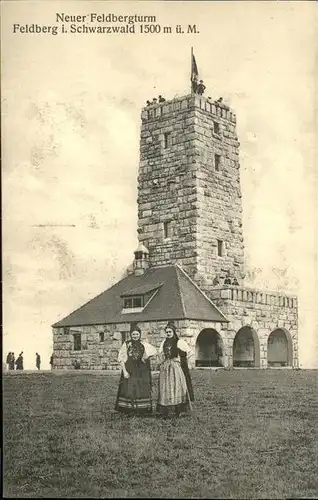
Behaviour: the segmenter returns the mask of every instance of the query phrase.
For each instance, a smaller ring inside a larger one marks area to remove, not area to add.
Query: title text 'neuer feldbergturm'
[[[70,15],[63,13],[56,13],[56,22],[75,23],[81,23],[88,22],[92,23],[94,22],[107,23],[111,23],[120,22],[131,24],[139,22],[140,23],[156,23],[156,16],[130,15],[116,15],[112,13],[106,14],[102,14],[92,13],[85,15]]]

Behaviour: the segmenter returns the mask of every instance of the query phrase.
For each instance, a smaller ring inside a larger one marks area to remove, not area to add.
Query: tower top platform
[[[218,100],[213,100],[209,97],[201,96],[197,94],[189,94],[184,96],[174,98],[163,102],[153,103],[142,108],[141,116],[142,122],[155,120],[164,116],[167,116],[173,113],[185,111],[193,109],[199,109],[218,118],[222,118],[235,124],[236,122],[236,115],[229,106]]]

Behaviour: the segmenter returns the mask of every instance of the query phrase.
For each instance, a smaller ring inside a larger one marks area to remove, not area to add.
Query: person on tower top
[[[225,279],[224,282],[225,285],[231,285],[231,279],[229,274],[228,274]]]
[[[198,84],[196,92],[200,95],[204,95],[203,94],[206,88],[203,82],[203,80],[200,80],[199,84]]]

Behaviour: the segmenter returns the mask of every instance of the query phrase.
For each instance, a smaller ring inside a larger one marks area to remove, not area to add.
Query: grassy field
[[[158,498],[280,498],[318,498],[317,466],[318,446],[317,433],[318,397],[318,371],[266,370],[244,370],[222,371],[198,370],[192,373],[196,399],[192,413],[176,421],[164,421],[149,417],[141,418],[128,418],[112,411],[117,391],[118,375],[74,372],[62,373],[6,373],[3,378],[4,403],[4,497],[113,498],[117,497]],[[154,388],[158,378],[154,374]]]

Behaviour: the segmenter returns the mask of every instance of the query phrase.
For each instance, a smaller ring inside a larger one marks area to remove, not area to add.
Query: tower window
[[[172,226],[171,221],[165,221],[163,225],[164,229],[164,239],[166,239],[171,238],[172,234]]]
[[[215,134],[219,135],[220,133],[220,125],[219,123],[214,121],[213,124],[213,130],[214,134]]]
[[[165,134],[164,132],[164,148],[166,149],[171,146],[172,142],[171,141],[171,134],[170,132],[166,132]]]
[[[221,155],[217,154],[215,154],[214,157],[214,162],[215,170],[218,171],[220,170],[221,159]]]
[[[100,342],[104,342],[104,337],[105,339],[104,334],[104,332],[100,332],[99,335],[99,340]]]
[[[74,351],[80,351],[82,346],[81,345],[81,334],[79,333],[75,334],[73,334],[74,342]]]
[[[224,242],[221,240],[217,240],[217,248],[218,256],[222,257],[223,255],[224,257]]]

